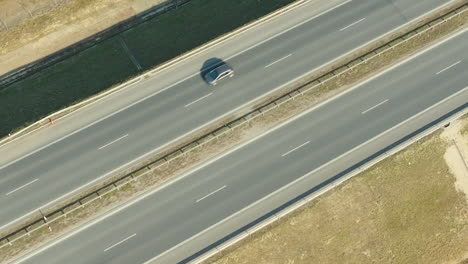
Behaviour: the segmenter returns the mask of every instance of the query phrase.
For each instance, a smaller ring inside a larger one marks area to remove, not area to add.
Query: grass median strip
[[[68,213],[66,217],[58,219],[48,225],[52,231],[44,232],[41,228],[41,232],[35,232],[7,246],[0,248],[0,261],[6,261],[44,244],[84,223],[88,222],[131,199],[151,190],[176,176],[188,171],[196,165],[206,161],[271,128],[350,87],[357,82],[375,74],[426,46],[467,25],[468,11],[464,13],[391,49],[379,56],[372,57],[365,63],[359,65],[324,83],[309,90],[300,97],[298,92],[294,100],[290,100],[272,108],[268,112],[261,114],[255,114],[255,119],[251,122],[240,123],[232,129],[227,129],[227,132],[215,137],[212,135],[210,141],[181,155],[177,156],[170,162],[151,170],[134,181],[130,182],[118,189],[111,188],[111,192],[78,209]],[[311,82],[308,86],[313,86],[317,82]]]
[[[204,262],[206,264],[243,263],[422,263],[466,263],[468,259],[468,172],[461,157],[468,158],[468,116],[466,115],[443,131],[439,131],[417,142],[411,146],[384,160],[332,190],[305,205],[297,211],[247,238],[242,242]],[[460,147],[460,157],[455,150],[455,143]]]

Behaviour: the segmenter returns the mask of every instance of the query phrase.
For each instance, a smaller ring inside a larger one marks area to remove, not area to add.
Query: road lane
[[[154,193],[72,236],[30,257],[25,263],[121,263],[142,263],[190,237],[206,229],[247,206],[305,175],[341,155],[392,128],[447,98],[457,94],[458,105],[452,105],[453,109],[468,102],[467,50],[468,32],[464,33],[432,49],[312,111],[208,165],[201,168],[190,175]],[[118,250],[103,253],[103,246],[124,237],[123,232],[141,234],[131,243],[126,243]],[[459,67],[455,67],[445,75],[435,75],[442,65],[448,65],[456,59],[463,60]],[[213,196],[202,200],[198,203],[193,200],[217,189],[221,186],[227,186]],[[314,178],[312,173],[313,184],[309,188],[319,185],[334,175]],[[386,98],[388,102],[363,115],[362,111]],[[300,145],[304,145],[285,156],[281,155]],[[179,255],[179,260],[186,256]],[[188,255],[194,252],[184,252]]]
[[[210,86],[203,82],[199,75],[190,78],[141,102],[56,143],[0,170],[0,226],[4,226],[77,189],[89,185],[119,169],[125,165],[152,152],[178,137],[237,108],[254,99],[271,92],[276,88],[349,51],[406,22],[395,5],[385,0],[373,1],[353,0],[272,39],[231,59],[229,63],[233,65],[236,72],[235,77],[215,87]],[[37,178],[42,179],[30,185],[34,192],[28,192],[24,189],[9,195],[5,195],[18,187]],[[264,68],[271,60],[294,52],[294,54],[273,67]],[[413,16],[424,13],[429,3],[441,4],[448,1],[432,0],[423,5],[417,4],[421,11]],[[124,140],[120,140],[105,148],[100,147],[122,136],[128,135]],[[364,18],[365,20],[343,31],[339,29]],[[147,85],[157,85],[159,79],[155,78],[145,83]],[[405,6],[411,6],[413,1],[407,0]],[[202,98],[198,103],[187,105]]]

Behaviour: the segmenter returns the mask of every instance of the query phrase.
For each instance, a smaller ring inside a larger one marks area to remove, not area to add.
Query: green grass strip
[[[249,22],[265,15],[294,1],[290,0],[194,0],[185,5],[137,26],[112,38],[106,40],[97,45],[28,77],[10,85],[0,92],[0,137],[26,126],[54,112],[64,108],[102,91],[139,73],[171,59],[179,55]],[[119,37],[123,38],[132,53],[143,68],[139,71],[127,55],[119,41]]]

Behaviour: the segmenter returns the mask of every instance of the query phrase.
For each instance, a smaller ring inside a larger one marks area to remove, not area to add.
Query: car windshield
[[[209,74],[212,79],[216,79],[219,75],[219,71],[218,73],[217,69],[213,69],[215,70],[212,70]]]

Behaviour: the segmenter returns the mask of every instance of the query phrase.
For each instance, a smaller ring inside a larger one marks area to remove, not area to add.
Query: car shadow
[[[205,82],[207,82],[206,78],[205,80],[205,75],[212,70],[220,65],[227,63],[221,59],[217,58],[213,57],[215,58],[211,58],[205,61],[200,69],[200,75],[201,79]]]

